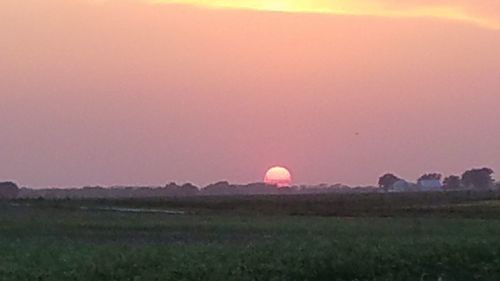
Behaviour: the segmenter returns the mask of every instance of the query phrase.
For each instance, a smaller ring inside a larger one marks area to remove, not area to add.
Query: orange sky
[[[167,3],[183,4],[194,5],[200,7],[216,9],[246,9],[262,11],[272,11],[302,13],[315,13],[339,15],[356,15],[385,17],[408,18],[416,18],[421,17],[434,18],[444,20],[450,20],[461,21],[487,28],[500,29],[500,4],[497,0],[481,1],[466,0],[458,1],[434,0],[420,1],[374,0],[297,0],[149,0],[149,2],[158,4]],[[497,11],[493,13],[490,11]]]
[[[242,5],[221,8],[205,1],[205,5],[162,4],[140,1],[5,0],[0,2],[0,116],[1,146],[0,179],[13,179],[24,185],[43,186],[134,184],[161,184],[171,181],[191,181],[199,185],[224,179],[236,182],[249,182],[261,180],[267,168],[274,165],[287,165],[298,183],[321,183],[374,184],[381,173],[391,171],[411,180],[425,172],[458,173],[467,168],[486,165],[500,171],[500,130],[496,130],[500,116],[500,32],[497,28],[500,8],[496,1],[404,1],[357,1],[344,13],[336,12],[335,0],[314,2],[328,7],[329,12],[315,13],[286,8],[287,13],[272,12]],[[436,11],[460,11],[460,19]]]

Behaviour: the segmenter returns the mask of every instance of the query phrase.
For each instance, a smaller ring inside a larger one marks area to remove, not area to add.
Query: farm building
[[[442,184],[440,180],[434,179],[428,179],[424,180],[419,180],[417,184],[419,189],[422,190],[438,190],[442,188]]]
[[[404,180],[400,179],[394,183],[390,189],[390,191],[395,192],[400,192],[409,191],[412,185],[408,182]]]

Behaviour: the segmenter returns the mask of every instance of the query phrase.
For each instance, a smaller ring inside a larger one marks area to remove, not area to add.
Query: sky
[[[162,185],[172,181],[203,185],[222,180],[240,183],[262,181],[268,167],[279,165],[289,168],[296,184],[342,183],[353,185],[375,185],[380,174],[392,172],[411,181],[427,171],[458,175],[468,168],[488,166],[500,172],[500,27],[500,2],[491,0],[449,0],[401,1],[391,0],[317,1],[181,0],[177,1],[119,0],[1,0],[0,6],[0,180],[12,180],[25,187],[62,187],[92,185]]]

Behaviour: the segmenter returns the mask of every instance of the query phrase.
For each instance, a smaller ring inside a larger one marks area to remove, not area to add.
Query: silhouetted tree
[[[197,194],[199,191],[198,187],[190,183],[187,183],[179,187],[179,189],[178,189],[181,195],[188,196],[190,196],[197,195]]]
[[[236,192],[236,187],[230,184],[229,182],[225,181],[219,181],[221,182],[214,183],[209,185],[202,189],[202,190],[205,194],[216,195],[224,195],[235,194]]]
[[[170,182],[169,184],[165,185],[164,189],[170,190],[174,190],[180,187],[174,182]]]
[[[446,177],[443,182],[444,188],[447,189],[457,189],[461,188],[461,179],[460,177],[455,175],[451,175],[451,176]]]
[[[400,178],[399,178],[393,174],[389,173],[387,173],[380,177],[378,183],[379,187],[385,190],[387,190],[391,188],[394,184],[400,180]]]
[[[429,173],[421,176],[418,180],[419,182],[425,180],[436,180],[441,181],[442,177],[442,175],[438,173]]]
[[[0,199],[15,199],[17,196],[19,192],[19,188],[18,187],[15,183],[11,182],[1,182],[0,185]]]
[[[479,169],[475,169],[469,170],[465,172],[464,173],[461,180],[463,185],[468,188],[472,187],[479,188],[486,188],[490,187],[493,183],[494,181],[492,176],[494,172],[492,169],[488,168],[483,168]]]

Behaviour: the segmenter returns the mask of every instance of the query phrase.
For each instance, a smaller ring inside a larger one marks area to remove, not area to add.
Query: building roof
[[[430,179],[426,180],[420,180],[418,183],[418,185],[424,188],[431,188],[429,189],[437,188],[441,188],[442,186],[441,181],[436,179]]]

